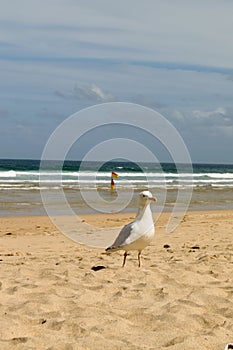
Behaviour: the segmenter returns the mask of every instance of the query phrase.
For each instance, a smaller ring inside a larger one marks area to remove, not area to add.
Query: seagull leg
[[[127,253],[125,250],[124,256],[123,263],[122,267],[124,267],[126,261]]]
[[[141,265],[141,258],[140,260],[141,255],[141,251],[139,251],[138,254],[138,266],[140,269]]]

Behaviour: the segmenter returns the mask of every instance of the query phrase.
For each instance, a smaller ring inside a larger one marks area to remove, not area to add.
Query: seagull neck
[[[139,206],[138,211],[136,218],[140,220],[143,216],[145,216],[149,218],[150,216],[151,218],[151,215],[150,204],[146,204],[145,206]]]

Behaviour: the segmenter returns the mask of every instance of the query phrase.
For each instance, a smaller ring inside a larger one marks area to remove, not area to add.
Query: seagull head
[[[152,193],[149,191],[142,191],[139,195],[139,201],[141,206],[144,206],[148,204],[153,201],[153,202],[157,201],[156,197],[153,197]]]

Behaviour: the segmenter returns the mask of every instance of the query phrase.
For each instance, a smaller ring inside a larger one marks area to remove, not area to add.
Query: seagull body
[[[152,213],[150,207],[151,201],[156,201],[156,197],[155,199],[149,191],[142,191],[139,196],[139,206],[137,215],[134,221],[124,226],[120,232],[118,236],[112,245],[105,250],[111,252],[121,250],[125,251],[124,255],[123,266],[124,267],[126,260],[127,255],[129,250],[138,250],[138,258],[139,268],[141,265],[140,258],[142,250],[151,243],[154,237],[154,225]]]

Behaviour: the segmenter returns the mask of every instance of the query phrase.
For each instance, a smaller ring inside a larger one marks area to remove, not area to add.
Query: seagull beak
[[[155,197],[151,197],[150,200],[154,202],[158,201],[157,200],[157,198]]]

